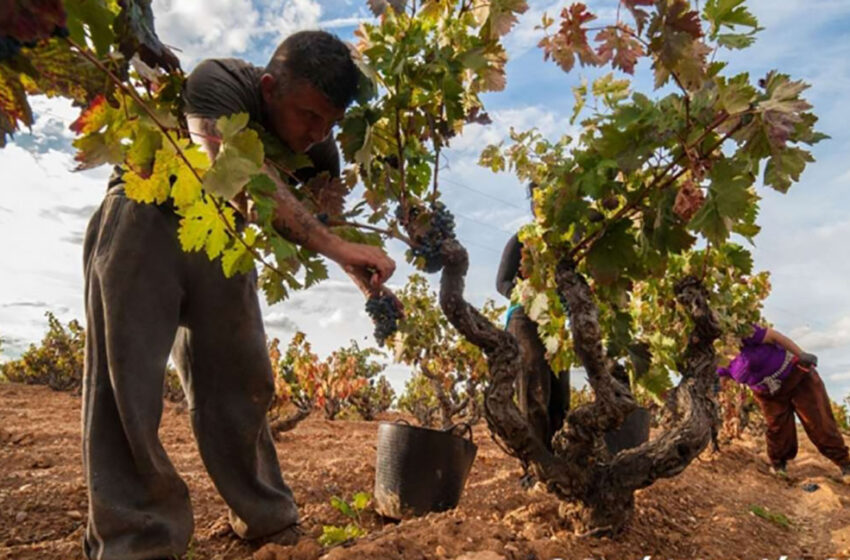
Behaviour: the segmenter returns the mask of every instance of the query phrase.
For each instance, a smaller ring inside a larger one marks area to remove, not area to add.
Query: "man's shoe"
[[[780,478],[787,479],[788,477],[787,469],[787,465],[784,461],[771,466],[771,472],[776,476]]]

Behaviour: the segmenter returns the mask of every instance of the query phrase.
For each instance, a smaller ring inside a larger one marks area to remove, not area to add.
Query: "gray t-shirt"
[[[267,124],[260,84],[264,69],[238,59],[208,59],[198,64],[188,77],[184,93],[186,114],[200,117],[215,118],[240,113],[247,113],[251,121],[271,131]],[[307,152],[314,164],[314,169],[299,170],[296,175],[302,182],[325,170],[335,177],[340,175],[339,151],[331,135],[326,140],[314,146]]]

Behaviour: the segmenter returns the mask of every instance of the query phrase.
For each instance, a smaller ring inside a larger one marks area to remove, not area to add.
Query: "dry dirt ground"
[[[475,430],[480,449],[459,508],[393,525],[369,511],[363,521],[370,534],[348,546],[322,550],[316,542],[324,524],[342,524],[345,518],[328,504],[330,497],[373,488],[377,423],[322,420],[316,414],[282,437],[277,447],[283,470],[300,506],[307,536],[296,548],[256,547],[236,539],[227,528],[225,507],[202,467],[185,413],[167,403],[161,430],[166,449],[191,489],[196,521],[195,536],[186,559],[314,560],[318,559],[411,560],[440,559],[473,560],[538,560],[604,558],[781,558],[849,558],[850,550],[850,487],[837,481],[837,469],[818,455],[802,433],[800,457],[790,465],[790,480],[781,480],[768,473],[761,441],[742,440],[724,448],[720,454],[705,453],[678,478],[662,481],[637,494],[635,519],[626,533],[616,540],[575,537],[560,525],[557,518],[558,501],[544,492],[520,488],[518,463],[497,449],[482,425]],[[79,398],[42,387],[0,384],[0,559],[81,559],[80,542],[85,520],[86,496],[81,470]],[[786,527],[752,514],[752,505],[786,516],[791,525]],[[802,487],[811,482],[819,489],[808,493]]]

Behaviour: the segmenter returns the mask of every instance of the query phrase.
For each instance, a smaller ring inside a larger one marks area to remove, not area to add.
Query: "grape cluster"
[[[438,272],[443,266],[443,262],[441,250],[444,240],[455,238],[455,219],[442,202],[436,202],[431,205],[430,218],[430,226],[426,233],[416,239],[417,246],[412,249],[413,257],[422,257],[424,261],[424,271],[430,273]]]
[[[374,335],[379,345],[383,346],[386,339],[393,335],[398,329],[398,321],[401,317],[401,314],[395,303],[395,299],[390,296],[373,296],[368,299],[366,303],[366,311],[371,318],[375,326]]]

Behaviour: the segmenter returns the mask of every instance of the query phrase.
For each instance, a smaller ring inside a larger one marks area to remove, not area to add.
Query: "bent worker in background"
[[[805,352],[790,338],[769,327],[755,326],[753,334],[742,339],[741,351],[728,366],[718,369],[718,374],[750,387],[763,413],[767,426],[767,451],[773,472],[787,477],[787,463],[796,456],[798,449],[795,415],[799,418],[809,438],[821,454],[837,465],[845,482],[850,483],[850,455],[832,412],[829,398],[824,385],[816,369],[817,356]]]
[[[563,425],[570,406],[570,371],[562,371],[557,376],[550,366],[546,357],[546,349],[538,334],[537,325],[525,312],[520,304],[512,304],[508,311],[506,322],[506,330],[517,339],[524,366],[517,375],[516,388],[519,409],[530,425],[533,435],[541,440],[548,449],[552,450],[552,438]],[[515,233],[508,241],[503,251],[496,279],[496,290],[506,298],[510,300],[517,281],[521,276],[521,264],[522,244]],[[533,210],[533,199],[534,183],[529,183],[528,192]],[[530,483],[525,474],[524,484]]]

